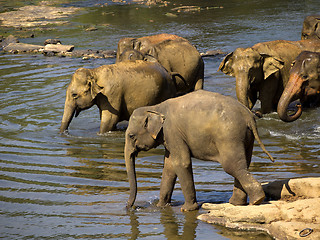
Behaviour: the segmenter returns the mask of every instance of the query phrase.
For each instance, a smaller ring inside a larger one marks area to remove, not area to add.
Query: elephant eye
[[[72,95],[73,98],[77,98],[78,96],[78,94],[74,93]]]
[[[129,138],[131,139],[135,139],[135,135],[133,134],[129,134]]]

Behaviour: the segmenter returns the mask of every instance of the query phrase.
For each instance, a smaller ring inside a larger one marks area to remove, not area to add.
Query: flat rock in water
[[[36,45],[23,43],[11,43],[2,49],[7,52],[37,52],[43,49],[44,47],[40,45]]]
[[[53,52],[57,53],[62,52],[69,52],[73,51],[74,47],[74,45],[70,45],[54,44],[47,44],[46,46],[45,44],[44,51],[47,52]]]
[[[266,195],[270,198],[274,197],[284,200],[272,201],[259,205],[239,206],[235,206],[228,203],[222,204],[203,203],[202,208],[210,211],[206,214],[202,214],[197,218],[208,223],[216,224],[239,230],[249,230],[264,231],[276,239],[300,239],[302,236],[306,239],[320,239],[320,178],[303,178],[299,179],[294,179],[278,181],[263,185]]]

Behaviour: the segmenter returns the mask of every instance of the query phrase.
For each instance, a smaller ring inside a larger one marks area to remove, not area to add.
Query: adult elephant
[[[116,62],[118,62],[120,56],[124,51],[129,50],[137,50],[143,52],[141,53],[146,53],[150,48],[154,46],[154,45],[167,40],[180,40],[187,41],[187,40],[183,38],[173,34],[162,33],[164,34],[160,34],[148,36],[137,38],[121,38],[118,43],[117,53],[116,58]]]
[[[102,134],[114,129],[117,123],[123,120],[128,120],[134,109],[144,106],[157,104],[169,98],[176,96],[176,89],[172,77],[160,64],[156,63],[140,61],[134,62],[126,62],[109,65],[104,65],[97,68],[91,69],[80,68],[73,74],[72,79],[67,89],[63,118],[61,123],[60,132],[67,130],[69,125],[72,120],[74,115],[77,116],[81,111],[97,105],[100,111],[101,124],[99,133]]]
[[[236,77],[236,92],[238,100],[250,109],[252,109],[258,98],[261,103],[261,113],[269,113],[277,110],[278,102],[285,87],[289,79],[289,69],[290,71],[292,61],[303,51],[320,51],[320,41],[316,40],[305,40],[295,41],[278,40],[268,42],[260,43],[248,48],[238,48],[233,52],[229,53],[220,64],[219,69],[226,74]]]
[[[316,15],[314,16],[308,16],[304,19],[302,32],[301,33],[301,39],[315,39],[320,40],[320,15]]]
[[[160,188],[160,196],[158,206],[163,207],[170,203],[177,176],[178,177],[186,203],[182,206],[181,211],[190,211],[198,208],[192,171],[191,157],[211,161],[219,161],[226,172],[234,177],[234,190],[229,202],[236,205],[246,205],[248,195],[250,204],[260,204],[266,196],[259,182],[249,173],[248,169],[251,161],[254,138],[259,143],[261,147],[273,162],[272,156],[267,152],[258,135],[254,115],[247,108],[231,97],[203,90],[199,90],[179,97],[167,100],[155,106],[144,107],[136,109],[131,116],[125,136],[125,161],[130,187],[130,195],[127,207],[133,207],[137,192],[137,185],[135,167],[135,158],[140,151],[147,151],[161,144],[165,146],[165,154],[164,165]]]
[[[150,61],[157,61],[171,73],[179,73],[183,78],[176,78],[177,90],[178,94],[184,94],[196,90],[203,89],[204,77],[204,63],[200,54],[194,46],[187,41],[183,40],[176,39],[174,40],[166,40],[159,43],[155,45],[145,52],[136,50],[128,50],[123,52],[119,57],[118,62],[125,61],[143,60]]]
[[[305,51],[300,53],[293,63],[290,72],[290,77],[285,89],[284,90],[278,104],[278,108],[277,111],[280,119],[286,122],[290,122],[294,121],[300,117],[302,113],[302,107],[311,107],[315,106],[320,105],[320,53]],[[299,104],[296,112],[289,116],[287,111],[289,104],[298,99],[300,99],[301,104]]]

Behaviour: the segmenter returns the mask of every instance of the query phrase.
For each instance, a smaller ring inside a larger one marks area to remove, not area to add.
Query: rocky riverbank
[[[299,179],[293,179],[274,182],[262,185],[269,201],[257,206],[235,206],[228,203],[222,204],[205,203],[201,207],[210,211],[199,216],[198,219],[209,223],[221,225],[230,228],[239,230],[260,231],[265,231],[275,239],[283,240],[300,239],[320,239],[320,178],[303,178]]]

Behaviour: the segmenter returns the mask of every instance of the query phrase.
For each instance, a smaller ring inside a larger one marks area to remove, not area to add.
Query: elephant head
[[[163,33],[164,34],[160,34],[148,36],[137,38],[123,38],[119,40],[118,45],[116,62],[119,62],[120,55],[125,51],[128,50],[136,50],[142,52],[144,55],[149,49],[157,44],[169,39],[174,40],[183,40],[187,41],[187,40],[176,35]]]
[[[320,16],[307,16],[304,21],[301,35],[301,39],[320,39]]]
[[[125,51],[127,50],[134,49],[134,40],[136,39],[132,38],[121,38],[118,43],[117,51],[116,62],[118,62],[121,54]]]
[[[129,199],[127,205],[128,208],[132,207],[135,201],[136,196],[137,192],[137,185],[135,167],[135,158],[140,151],[147,151],[158,146],[163,142],[163,138],[161,133],[165,117],[161,114],[153,111],[149,111],[149,108],[145,107],[135,109],[131,116],[129,122],[128,127],[125,134],[125,161],[130,188],[130,194]]]
[[[157,59],[149,54],[145,53],[147,54],[142,53],[141,51],[132,49],[133,50],[125,50],[121,55],[120,53],[119,60],[117,61],[121,62],[126,61],[131,61],[142,60],[152,62],[158,62]]]
[[[91,107],[95,104],[95,99],[97,95],[101,90],[102,88],[98,86],[95,80],[93,73],[90,69],[80,68],[73,74],[72,79],[67,89],[66,93],[66,97],[63,116],[60,129],[60,134],[69,128],[68,127],[74,116],[78,116],[81,111],[87,109]]]
[[[303,104],[311,98],[320,94],[320,53],[306,51],[302,51],[298,56],[292,64],[292,68],[290,70],[290,75],[289,80],[285,88],[279,101],[277,110],[279,115],[280,119],[286,122],[291,122],[296,120],[301,116],[302,112],[301,104],[298,105],[298,109],[293,115],[288,115],[287,110],[290,103],[298,99]]]
[[[238,100],[243,104],[249,108],[252,109],[257,99],[257,93],[259,86],[259,84],[273,74],[280,71],[284,64],[282,60],[276,57],[266,54],[258,52],[255,48],[238,48],[233,52],[229,53],[220,64],[219,69],[226,74],[232,76],[236,77],[236,92]]]

